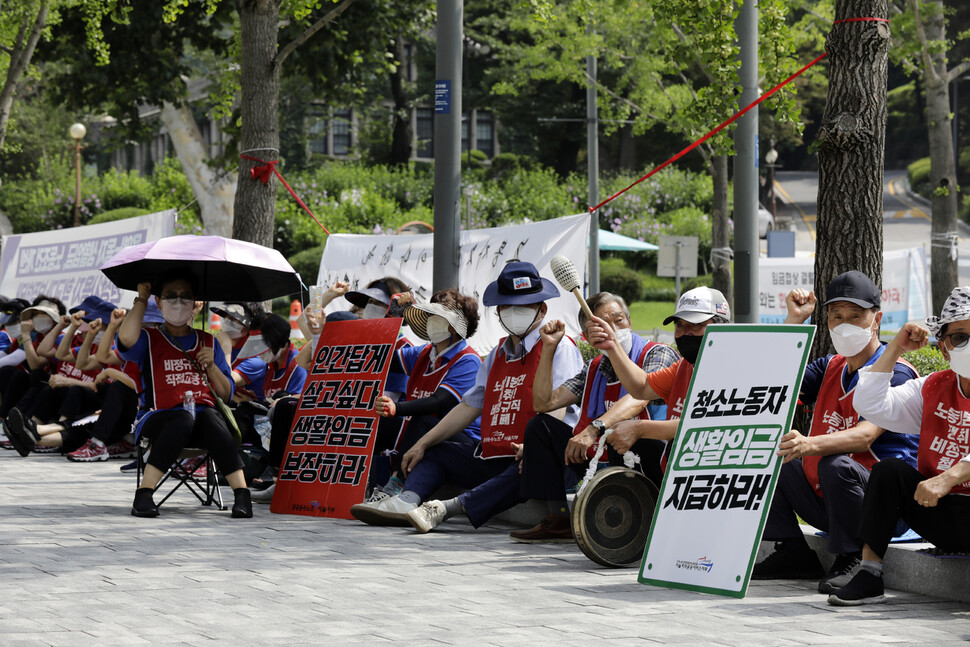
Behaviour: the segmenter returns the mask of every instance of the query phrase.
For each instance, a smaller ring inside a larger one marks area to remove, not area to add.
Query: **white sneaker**
[[[420,533],[427,533],[439,526],[446,519],[446,509],[444,504],[438,500],[433,500],[424,503],[420,506],[408,512],[407,517],[412,526]]]
[[[375,486],[371,493],[369,497],[364,500],[364,503],[373,503],[375,504],[386,499],[390,498],[392,495],[382,491],[379,486]]]
[[[355,518],[371,525],[396,526],[406,527],[410,524],[406,514],[418,506],[415,504],[402,501],[399,496],[392,496],[376,502],[364,502],[351,507],[350,512]]]

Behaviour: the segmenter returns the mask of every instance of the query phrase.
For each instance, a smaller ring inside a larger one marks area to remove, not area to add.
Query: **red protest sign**
[[[375,399],[382,393],[402,319],[327,322],[315,353],[313,368],[307,378],[288,441],[270,509],[275,513],[293,514],[351,519],[349,508],[364,499],[377,428],[377,416],[374,410]]]

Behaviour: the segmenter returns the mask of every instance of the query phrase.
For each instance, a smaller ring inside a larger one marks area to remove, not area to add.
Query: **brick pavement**
[[[135,476],[119,474],[119,461],[78,465],[56,456],[17,457],[14,452],[0,450],[0,645],[276,644],[313,645],[369,645],[403,641],[416,644],[522,645],[526,644],[586,645],[600,638],[615,644],[779,645],[891,643],[948,645],[970,640],[970,605],[893,592],[888,604],[856,609],[831,608],[810,582],[752,583],[745,599],[739,600],[639,585],[634,570],[606,570],[592,563],[572,545],[528,546],[508,541],[508,527],[494,525],[475,531],[465,523],[447,522],[439,531],[421,537],[406,529],[365,527],[355,522],[270,514],[267,506],[259,506],[253,520],[230,520],[228,513],[202,507],[182,493],[169,502],[158,519],[135,519],[128,514]]]

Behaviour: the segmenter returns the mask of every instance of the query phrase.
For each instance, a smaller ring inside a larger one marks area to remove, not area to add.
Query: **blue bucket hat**
[[[104,324],[109,323],[112,311],[117,307],[113,304],[106,301],[95,295],[88,295],[79,305],[72,308],[67,311],[71,314],[81,311],[85,311],[84,321],[91,322],[97,319],[101,319]]]
[[[487,286],[483,295],[483,303],[487,306],[512,305],[528,305],[538,303],[560,296],[559,290],[550,280],[540,277],[536,268],[532,263],[520,261],[510,261],[503,268],[498,278]]]

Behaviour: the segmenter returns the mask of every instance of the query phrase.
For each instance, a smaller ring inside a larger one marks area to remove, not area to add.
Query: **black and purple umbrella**
[[[137,290],[138,283],[155,281],[160,276],[175,269],[191,271],[198,279],[199,293],[196,298],[215,301],[262,301],[301,292],[300,276],[277,250],[247,242],[215,236],[182,235],[169,237],[125,248],[118,252],[101,267],[101,271],[120,289]]]

